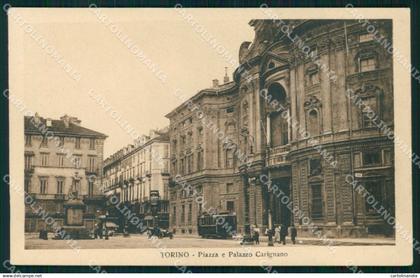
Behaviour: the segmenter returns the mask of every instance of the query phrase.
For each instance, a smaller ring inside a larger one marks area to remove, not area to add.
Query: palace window
[[[227,183],[226,186],[226,193],[230,193],[234,192],[234,184],[232,183]]]
[[[199,171],[203,169],[204,168],[203,165],[204,161],[203,160],[203,150],[201,149],[197,151],[197,170]]]
[[[49,154],[47,153],[41,153],[41,166],[48,166],[49,156]]]
[[[46,194],[47,192],[48,182],[47,178],[43,177],[44,178],[40,178],[40,194]]]
[[[29,154],[25,154],[25,169],[30,169],[32,166],[32,161],[33,155]]]
[[[96,157],[92,156],[89,157],[89,162],[88,169],[90,172],[94,172],[96,170],[95,166],[96,168]]]
[[[76,168],[80,168],[82,163],[81,164],[82,160],[82,156],[80,155],[74,155],[73,158],[73,163],[75,167]]]
[[[94,183],[93,181],[89,181],[88,184],[88,196],[91,196],[89,197],[93,196],[94,190]]]
[[[231,123],[229,123],[226,128],[226,133],[227,135],[231,135],[235,133],[235,124]]]
[[[271,109],[275,109],[277,111],[270,114],[270,131],[271,136],[270,140],[271,144],[271,147],[274,147],[288,144],[288,124],[287,119],[282,112],[287,108],[286,92],[282,85],[275,83],[269,86],[268,90],[267,95],[271,100],[270,105],[271,105]]]
[[[31,146],[32,144],[32,142],[31,137],[32,139],[31,135],[25,135],[25,146]]]
[[[76,149],[80,149],[81,147],[81,138],[77,137],[75,140],[75,147]]]
[[[355,152],[353,155],[353,159],[354,167],[356,168],[360,168],[362,166],[361,161],[361,153],[359,152]]]
[[[363,165],[364,167],[379,166],[381,165],[381,152],[376,150],[377,151],[369,151],[363,152],[363,156],[362,154],[363,160]]]
[[[227,201],[226,204],[226,208],[229,213],[231,213],[235,211],[235,202],[233,201]]]
[[[310,186],[311,194],[311,206],[310,204],[311,212],[311,218],[314,219],[318,219],[323,217],[323,209],[322,186],[319,182],[315,184],[311,184]]]
[[[374,38],[374,34],[370,33],[366,33],[364,34],[360,34],[359,37],[359,42],[363,42],[372,41]]]
[[[371,71],[376,69],[376,59],[373,57],[366,57],[368,58],[364,58],[360,59],[359,64],[359,71],[362,72]]]
[[[309,73],[309,85],[314,85],[319,84],[320,80],[319,77],[319,73],[318,71],[314,71]]]
[[[314,159],[310,159],[309,162],[309,172],[310,176],[316,176],[321,174],[322,173],[322,169],[321,160],[320,158],[316,158]]]
[[[89,142],[90,142],[89,147],[89,149],[94,150],[95,150],[96,144],[95,143],[95,139],[93,138],[91,138]]]
[[[308,116],[308,130],[309,134],[311,137],[316,136],[320,134],[319,121],[318,113],[317,110],[313,109],[314,110],[309,111]]]
[[[58,167],[63,167],[64,165],[64,161],[65,155],[63,154],[58,154],[57,157],[58,163]]]
[[[66,138],[62,137],[59,137],[59,147],[63,147],[64,145],[64,139]]]
[[[389,149],[385,149],[387,150],[383,150],[383,159],[384,157],[383,161],[384,165],[392,165],[393,163],[393,152]]]
[[[42,137],[41,147],[48,147],[48,139],[45,135],[44,137]]]
[[[371,97],[365,97],[361,98],[361,99],[363,103],[364,107],[361,112],[362,118],[362,127],[365,128],[374,127],[375,125],[373,121],[376,118],[378,109],[377,108],[377,97],[373,96],[369,96]]]
[[[57,194],[63,194],[64,186],[64,181],[61,177],[60,179],[57,179]]]
[[[234,167],[234,159],[233,150],[231,149],[227,149],[226,152],[226,168],[230,168]]]

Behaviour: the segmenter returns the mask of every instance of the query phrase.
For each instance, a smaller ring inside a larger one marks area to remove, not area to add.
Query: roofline
[[[230,87],[222,89],[221,87],[218,91],[218,88],[209,88],[203,89],[198,92],[175,108],[170,112],[165,115],[165,117],[169,119],[172,115],[178,112],[186,106],[188,102],[199,99],[205,96],[206,95],[213,94],[224,93],[236,87],[236,85],[237,85],[235,81],[231,81],[221,85],[221,86],[232,85],[231,87]]]
[[[144,144],[137,147],[136,147],[129,152],[125,154],[119,158],[115,160],[110,162],[109,164],[105,164],[106,160],[110,158],[113,154],[105,159],[104,160],[104,166],[102,167],[105,167],[112,164],[113,163],[123,159],[127,157],[135,152],[140,150],[149,145],[153,143],[159,143],[157,142],[164,143],[168,143],[169,145],[170,141],[169,138],[166,140],[162,139],[162,136],[158,136],[149,140],[145,143]],[[114,153],[115,154],[123,149],[123,148]]]
[[[53,134],[56,135],[65,135],[68,137],[72,137],[89,138],[100,138],[105,139],[109,136],[102,133],[100,134],[102,135],[83,135],[71,133],[59,132],[53,131]],[[24,134],[39,135],[43,135],[42,132],[30,131],[26,131],[25,129]]]

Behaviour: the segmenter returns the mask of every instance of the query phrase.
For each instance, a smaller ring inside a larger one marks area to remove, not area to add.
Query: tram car
[[[204,238],[219,238],[223,239],[232,238],[232,235],[236,234],[237,225],[237,221],[236,214],[224,213],[218,214],[203,214],[198,217],[197,225],[199,235]]]
[[[139,209],[140,213],[139,215],[147,229],[149,230],[154,228],[165,229],[165,230],[169,229],[169,212],[168,214],[169,200],[162,200],[159,194],[159,191],[155,190],[150,190],[150,196],[149,200],[142,203]]]

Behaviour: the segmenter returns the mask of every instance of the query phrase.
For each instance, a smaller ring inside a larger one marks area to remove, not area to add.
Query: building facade
[[[168,228],[168,198],[169,164],[169,140],[166,128],[165,129],[150,132],[149,136],[144,136],[135,142],[134,145],[129,145],[115,153],[105,160],[103,172],[104,176],[103,187],[108,200],[108,214],[116,218],[117,225],[122,229],[126,227],[133,232],[139,231],[138,225],[129,219],[129,214],[125,214],[125,210],[129,211],[141,220],[144,225],[149,227],[158,226]],[[118,200],[118,203],[112,199]]]
[[[52,216],[60,226],[66,225],[64,218],[64,204],[71,198],[76,197],[82,200],[85,206],[83,214],[83,225],[88,229],[92,229],[99,210],[101,210],[105,199],[100,189],[102,176],[102,171],[104,141],[107,136],[101,133],[82,127],[81,121],[76,118],[65,115],[58,120],[43,118],[37,114],[33,117],[24,117],[25,150],[24,154],[25,158],[25,192],[31,196],[31,202],[27,202],[25,208],[25,232],[37,232],[43,229],[53,230],[51,226],[46,224],[43,215]],[[68,196],[72,192],[77,192],[78,196]]]
[[[226,75],[224,84],[219,85],[217,80],[213,80],[213,87],[201,91],[191,99],[167,115],[170,120],[171,160],[171,172],[173,180],[169,189],[170,209],[170,225],[173,231],[190,234],[197,232],[197,217],[203,213],[217,213],[226,212],[237,215],[239,223],[243,223],[243,194],[241,194],[241,178],[238,170],[239,164],[230,145],[237,143],[237,136],[239,132],[237,122],[238,111],[237,107],[238,92],[234,82],[229,82]],[[198,104],[195,109],[191,109],[191,103]]]
[[[390,214],[394,216],[394,146],[383,130],[393,130],[393,75],[392,56],[385,45],[392,41],[392,22],[387,20],[372,21],[377,31],[372,35],[358,21],[316,20],[254,20],[249,23],[255,30],[254,42],[243,42],[239,50],[239,66],[233,74],[234,80],[201,91],[166,116],[170,119],[171,163],[171,175],[177,179],[170,187],[170,226],[180,231],[195,233],[196,217],[203,211],[203,204],[216,211],[231,211],[237,215],[238,232],[245,232],[253,227],[265,228],[277,224],[295,225],[300,235],[314,235],[311,226],[331,237],[357,237],[372,234],[394,234],[392,230],[359,192],[355,191],[349,180],[355,181],[363,186]],[[190,184],[186,191],[182,183]],[[198,202],[193,198],[201,194]]]

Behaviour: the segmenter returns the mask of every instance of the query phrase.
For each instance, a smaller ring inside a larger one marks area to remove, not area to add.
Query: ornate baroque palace
[[[370,34],[358,21],[320,20],[254,20],[249,23],[255,30],[254,42],[243,42],[239,50],[239,66],[234,73],[232,82],[225,76],[223,85],[214,80],[212,88],[202,90],[167,115],[170,120],[171,176],[175,181],[169,185],[170,228],[181,233],[197,233],[197,218],[204,213],[228,213],[237,217],[237,232],[243,233],[253,227],[264,229],[272,225],[284,224],[296,226],[299,235],[310,235],[307,221],[302,221],[302,215],[308,218],[322,231],[333,237],[359,237],[371,234],[393,235],[393,231],[347,180],[352,177],[374,196],[376,200],[394,216],[394,147],[378,126],[379,122],[393,131],[393,75],[392,56],[374,37],[380,37],[392,42],[392,22],[387,20],[372,20],[378,33]],[[358,105],[355,99],[370,108],[369,113]],[[284,25],[289,26],[288,33],[284,33]]]

